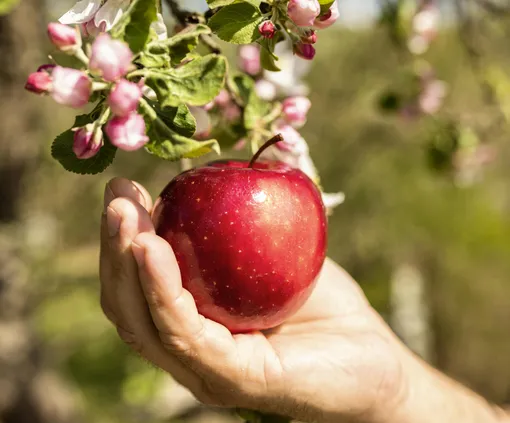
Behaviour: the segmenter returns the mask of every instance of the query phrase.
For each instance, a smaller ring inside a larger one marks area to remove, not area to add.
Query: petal
[[[85,23],[92,19],[96,13],[99,9],[101,4],[101,0],[82,0],[77,2],[74,7],[62,16],[59,20],[60,23],[69,25]]]
[[[163,18],[162,14],[158,13],[157,18],[158,16],[158,20],[152,23],[151,27],[155,32],[157,35],[159,40],[164,40],[168,38],[168,34],[166,25]]]
[[[95,16],[94,21],[95,25],[99,28],[103,28],[106,32],[110,31],[113,27],[119,20],[124,12],[129,6],[129,0],[108,0],[99,10]]]

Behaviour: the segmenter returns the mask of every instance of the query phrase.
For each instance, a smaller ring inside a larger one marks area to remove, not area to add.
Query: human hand
[[[107,185],[105,192],[105,212],[102,216],[100,277],[101,281],[101,303],[105,314],[117,328],[120,337],[143,357],[170,374],[193,393],[198,400],[210,405],[233,408],[237,407],[284,415],[304,421],[335,422],[387,422],[383,416],[389,415],[400,399],[402,384],[400,345],[379,316],[375,313],[354,281],[332,261],[327,260],[312,296],[301,310],[284,324],[270,331],[233,335],[223,326],[205,318],[199,314],[191,294],[182,287],[179,269],[170,245],[155,234],[150,215],[152,204],[151,197],[141,185],[117,177]]]

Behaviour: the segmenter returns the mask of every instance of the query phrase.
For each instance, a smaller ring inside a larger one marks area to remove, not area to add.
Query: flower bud
[[[317,34],[315,30],[311,29],[310,30],[306,30],[304,34],[303,34],[301,38],[301,42],[305,44],[315,44],[317,41]]]
[[[329,27],[335,23],[339,17],[338,0],[332,4],[329,10],[325,13],[316,18],[313,26],[318,29],[324,29]]]
[[[273,22],[269,20],[265,20],[267,21],[262,22],[258,27],[259,32],[264,38],[271,39],[273,38],[276,32],[276,28]]]
[[[92,46],[92,51],[89,64],[90,70],[97,73],[103,77],[106,81],[113,82],[125,76],[131,70],[132,66],[133,54],[127,44],[118,40],[114,40],[107,34],[102,34],[97,37]]]
[[[295,127],[299,127],[303,126],[306,122],[307,114],[311,106],[311,102],[308,98],[301,96],[287,98],[283,103],[283,116],[286,122]]]
[[[99,151],[103,144],[103,135],[101,129],[94,130],[94,124],[89,124],[84,127],[74,129],[75,132],[74,136],[73,151],[78,159],[87,159],[96,155]]]
[[[142,94],[142,89],[138,84],[122,79],[115,86],[108,98],[108,103],[114,115],[122,117],[126,116],[137,110]]]
[[[134,151],[143,147],[149,140],[145,133],[146,129],[145,122],[142,116],[136,113],[123,117],[118,116],[111,119],[105,126],[105,131],[109,138],[111,143],[122,150],[129,151]]]
[[[51,42],[60,50],[67,53],[72,54],[81,48],[82,43],[80,34],[78,30],[69,26],[58,23],[50,23],[48,26],[47,31]]]
[[[30,74],[25,85],[25,89],[36,94],[42,94],[47,93],[51,90],[52,84],[52,78],[47,72],[41,71]]]
[[[250,75],[257,75],[261,70],[260,53],[259,48],[253,45],[243,45],[239,50],[239,66],[242,71]]]
[[[299,42],[294,45],[294,53],[299,57],[306,60],[311,60],[315,57],[316,51],[312,44],[305,44],[301,42]]]
[[[276,86],[272,83],[264,79],[259,79],[255,84],[255,91],[258,97],[263,100],[268,101],[272,101],[275,99],[277,92]]]
[[[235,103],[231,102],[222,109],[222,114],[226,121],[231,123],[237,121],[241,116],[241,109]]]
[[[316,17],[320,14],[320,5],[318,0],[289,0],[287,12],[289,17],[296,25],[305,27],[308,26],[312,26]]]
[[[80,108],[86,105],[90,98],[92,91],[92,83],[86,74],[82,71],[70,68],[64,68],[57,65],[52,71],[53,84],[51,93],[54,100],[60,104],[75,108]]]

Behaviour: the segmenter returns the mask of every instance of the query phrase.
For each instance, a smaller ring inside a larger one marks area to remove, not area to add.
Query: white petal
[[[100,9],[95,16],[94,20],[96,27],[100,28],[104,28],[106,32],[110,31],[113,27],[119,20],[126,9],[128,8],[130,0],[108,0]]]
[[[92,19],[96,13],[99,9],[101,4],[101,0],[82,0],[77,2],[75,6],[61,17],[59,20],[60,23],[69,25],[85,23]]]
[[[162,14],[158,13],[157,18],[158,16],[158,20],[152,23],[151,28],[155,31],[157,35],[159,40],[164,40],[168,38],[168,34],[166,25],[163,18]]]
[[[327,210],[328,209],[332,209],[345,202],[345,194],[343,193],[322,193],[322,199]]]

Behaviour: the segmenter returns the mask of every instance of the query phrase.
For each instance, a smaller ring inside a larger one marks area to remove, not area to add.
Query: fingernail
[[[104,211],[106,214],[106,211],[109,205],[116,197],[114,193],[111,188],[109,183],[107,183],[105,187],[104,196]]]
[[[118,233],[120,228],[121,220],[120,216],[113,208],[109,207],[108,207],[106,212],[107,222],[108,232],[110,237],[115,237]]]
[[[143,266],[145,262],[145,250],[137,244],[136,243],[132,243],[132,249],[133,255],[139,267]]]

